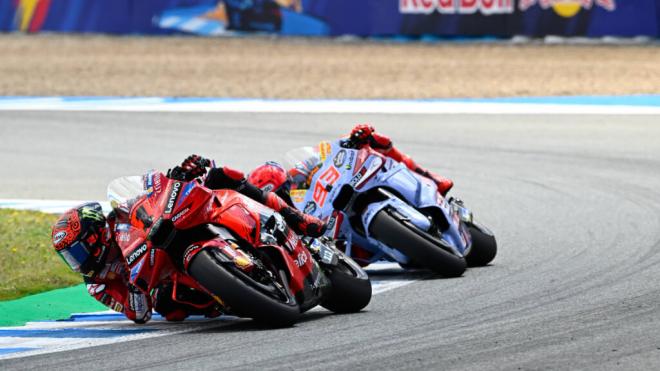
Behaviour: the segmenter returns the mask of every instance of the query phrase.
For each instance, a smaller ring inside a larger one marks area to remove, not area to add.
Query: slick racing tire
[[[297,321],[301,314],[300,309],[293,295],[289,291],[286,298],[282,297],[276,298],[265,290],[259,288],[262,284],[252,281],[250,277],[239,272],[232,272],[232,268],[224,266],[214,255],[214,250],[204,250],[196,255],[188,266],[188,273],[205,288],[220,298],[233,314],[254,319],[269,326],[278,327],[286,327],[291,326]]]
[[[452,253],[448,247],[444,247],[439,239],[419,229],[403,218],[398,218],[388,210],[381,210],[374,216],[370,228],[371,236],[385,244],[401,252],[410,258],[414,264],[423,266],[445,277],[458,277],[462,275],[467,267],[465,259]]]
[[[327,269],[326,274],[331,282],[331,289],[328,297],[320,304],[325,308],[336,313],[349,313],[358,312],[364,308],[369,304],[372,294],[372,288],[371,283],[366,273],[357,263],[339,251],[337,251],[339,258],[337,266]]]
[[[466,257],[467,264],[471,267],[485,266],[491,262],[495,257],[497,253],[497,245],[496,240],[492,232],[491,232],[486,228],[482,227],[477,224],[468,224],[467,227],[472,239],[472,246]]]

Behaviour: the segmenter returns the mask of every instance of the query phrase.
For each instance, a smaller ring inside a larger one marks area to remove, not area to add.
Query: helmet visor
[[[87,273],[83,271],[85,265],[91,254],[91,250],[85,241],[77,241],[71,245],[67,248],[58,251],[59,254],[70,267],[75,271],[81,273]]]

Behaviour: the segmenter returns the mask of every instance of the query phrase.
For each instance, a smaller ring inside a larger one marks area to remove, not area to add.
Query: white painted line
[[[0,327],[0,360],[38,355],[72,350],[135,340],[159,337],[184,333],[217,327],[229,322],[237,321],[236,317],[224,316],[214,319],[207,319],[200,317],[192,317],[183,322],[168,322],[158,315],[145,325],[137,325],[112,311],[102,311],[104,312],[88,313],[86,320],[70,321],[31,322],[19,327]],[[419,278],[409,276],[395,263],[377,263],[371,265],[367,270],[369,274],[387,273],[388,278],[381,280],[376,279],[372,280],[373,296],[416,282]],[[17,348],[34,348],[36,349],[2,354],[2,348],[6,349]],[[114,316],[112,320],[96,321],[94,316],[105,317],[109,315]],[[328,311],[318,305],[309,312]],[[128,335],[117,335],[117,333],[128,332]],[[85,333],[92,333],[88,337]]]
[[[181,101],[173,101],[162,98],[144,98],[90,99],[74,100],[62,98],[28,98],[24,99],[0,99],[0,111],[102,111],[125,112],[213,112],[236,113],[357,113],[390,114],[588,114],[623,115],[660,114],[660,107],[656,106],[566,104],[508,103],[457,101],[390,100],[270,100],[256,99]]]

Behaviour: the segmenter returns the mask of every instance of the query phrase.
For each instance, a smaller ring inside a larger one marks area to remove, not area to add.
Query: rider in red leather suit
[[[151,318],[152,308],[169,320],[180,321],[192,314],[214,317],[220,315],[219,307],[205,294],[190,288],[177,287],[177,296],[183,301],[202,305],[208,303],[207,307],[201,309],[172,300],[172,287],[168,285],[159,286],[150,296],[129,283],[127,263],[115,241],[117,215],[112,211],[107,218],[103,215],[101,205],[97,203],[87,203],[65,212],[53,226],[52,235],[53,246],[68,265],[75,271],[83,274],[88,291],[95,299],[137,323],[145,323]],[[305,214],[288,205],[274,193],[262,191],[248,182],[242,172],[227,167],[209,169],[204,185],[213,189],[229,188],[239,192],[278,211],[293,230],[298,233],[314,237],[322,235],[325,229],[324,223],[316,218]],[[182,164],[168,171],[168,177],[175,179],[188,181],[205,174],[211,162],[196,155],[191,155]]]

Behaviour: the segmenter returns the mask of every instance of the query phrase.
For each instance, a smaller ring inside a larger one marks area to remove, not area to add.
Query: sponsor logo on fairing
[[[167,206],[164,212],[164,214],[171,214],[173,210],[176,200],[179,194],[179,192],[181,188],[181,182],[175,182],[174,184],[173,182],[172,190],[168,198]]]
[[[119,242],[126,242],[130,241],[130,234],[126,232],[121,232],[117,234],[116,240]]]
[[[315,212],[317,207],[315,202],[313,201],[309,201],[305,206],[303,210],[304,213],[307,214],[311,214]]]
[[[135,281],[139,273],[142,268],[144,262],[142,259],[136,266],[131,269],[130,275],[130,279],[131,281]]]
[[[360,181],[364,175],[367,171],[365,167],[362,167],[357,174],[353,177],[349,183],[350,186],[355,187]]]
[[[301,267],[305,265],[308,260],[307,254],[305,250],[304,250],[300,252],[294,260],[297,267]]]
[[[343,150],[340,150],[334,158],[333,161],[334,165],[338,168],[339,168],[345,163],[346,157],[346,151],[342,149]]]
[[[187,214],[190,209],[190,207],[188,207],[177,213],[173,218],[172,216],[172,221],[175,222],[186,214]]]
[[[156,250],[154,249],[153,248],[150,252],[150,265],[152,268],[155,264],[155,254]]]
[[[192,254],[200,248],[200,245],[191,245],[185,250],[184,255],[184,265],[187,265],[195,254]]]
[[[351,151],[349,157],[348,163],[346,165],[346,170],[350,170],[352,169],[352,165],[354,161],[355,155],[355,151]]]
[[[148,244],[144,243],[131,252],[127,258],[127,264],[130,266],[147,251],[147,245]]]
[[[484,15],[505,14],[512,14],[514,11],[514,0],[399,0],[399,12],[405,14],[430,14],[436,11],[442,14],[473,14],[478,12]]]

